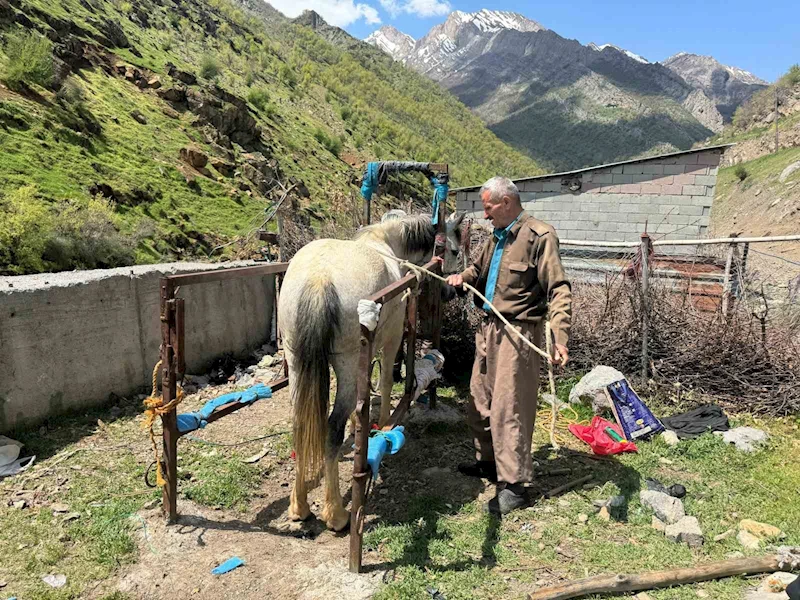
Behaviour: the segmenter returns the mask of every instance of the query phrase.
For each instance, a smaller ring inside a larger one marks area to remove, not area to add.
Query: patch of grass
[[[797,419],[759,421],[745,419],[738,422],[768,429],[772,437],[768,448],[755,454],[743,454],[711,433],[670,448],[659,439],[638,444],[640,452],[598,461],[592,470],[599,485],[593,489],[573,491],[559,498],[539,501],[533,510],[519,511],[498,522],[483,515],[477,503],[450,504],[436,493],[410,499],[405,513],[394,522],[380,522],[365,534],[365,545],[393,567],[395,578],[377,594],[377,598],[425,598],[427,587],[434,587],[448,598],[520,597],[536,588],[536,581],[573,580],[590,575],[643,571],[692,565],[722,559],[741,549],[734,535],[716,544],[712,537],[736,526],[741,519],[750,518],[779,526],[788,536],[782,543],[797,544],[800,539],[800,505],[793,501],[800,488],[800,465],[788,458],[797,452]],[[651,513],[639,504],[638,493],[646,477],[655,477],[667,484],[679,482],[687,487],[686,513],[698,517],[707,542],[699,550],[671,542],[650,527]],[[742,577],[647,592],[655,600],[694,600],[700,587],[719,600],[739,600],[749,584]],[[591,501],[621,493],[627,497],[626,521],[606,523],[593,515]],[[536,431],[537,456],[545,456],[543,432]],[[566,449],[559,465],[577,467],[580,463],[569,458],[570,449]],[[577,519],[582,512],[591,516],[585,525]],[[603,594],[594,598],[614,598]],[[549,488],[551,481],[539,485]]]
[[[16,31],[7,34],[3,50],[6,56],[3,66],[3,79],[10,89],[18,90],[25,84],[32,84],[47,87],[51,84],[54,75],[53,44],[48,39],[33,31]]]
[[[739,181],[744,181],[748,176],[748,171],[742,164],[736,166],[734,170],[734,174]]]
[[[209,54],[207,54],[202,57],[200,65],[200,74],[203,78],[212,80],[217,78],[220,73],[220,68],[216,58]]]
[[[180,485],[182,494],[187,498],[211,507],[244,509],[251,493],[261,483],[261,470],[257,467],[243,462],[244,455],[236,451],[223,452],[213,447],[209,451],[208,446],[197,445],[187,442],[179,468]]]
[[[781,172],[790,164],[800,159],[800,147],[782,149],[776,153],[769,154],[733,167],[721,168],[719,171],[717,187],[717,199],[723,201],[733,191],[734,187],[740,180],[737,171],[740,167],[746,170],[747,176],[746,185],[766,184],[777,183],[777,179]]]

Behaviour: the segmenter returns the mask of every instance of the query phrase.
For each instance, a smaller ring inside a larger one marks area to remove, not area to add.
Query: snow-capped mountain
[[[415,42],[414,38],[406,34],[401,32],[392,26],[383,26],[367,37],[364,41],[379,48],[391,56],[396,60],[401,61],[410,53],[414,46]]]

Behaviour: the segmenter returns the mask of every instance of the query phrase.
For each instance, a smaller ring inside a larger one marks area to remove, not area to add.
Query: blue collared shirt
[[[497,282],[502,255],[509,232],[519,219],[522,214],[522,211],[508,226],[503,229],[494,229],[494,235],[497,240],[491,259],[485,291],[486,298],[491,302],[494,295]],[[491,308],[485,302],[482,308],[491,313]]]

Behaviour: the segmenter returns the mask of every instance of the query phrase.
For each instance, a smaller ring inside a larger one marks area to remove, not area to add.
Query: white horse
[[[293,438],[296,461],[295,481],[291,496],[289,518],[303,521],[312,515],[306,494],[319,478],[323,464],[326,489],[322,518],[329,528],[338,531],[347,526],[349,515],[344,509],[339,486],[338,459],[348,418],[356,408],[358,368],[360,349],[360,326],[357,308],[359,300],[367,298],[403,277],[407,271],[396,261],[382,255],[389,255],[420,265],[431,259],[435,240],[435,228],[429,216],[405,216],[362,228],[352,241],[325,239],[315,241],[302,248],[291,261],[282,283],[279,318],[289,370],[289,387],[293,405]],[[375,335],[374,352],[382,351],[380,391],[381,395],[380,426],[389,419],[393,363],[403,337],[405,301],[399,296],[383,305]],[[454,272],[457,268],[461,217],[454,214],[446,222],[446,247],[444,272]],[[334,407],[329,417],[330,365],[334,369],[337,383]]]

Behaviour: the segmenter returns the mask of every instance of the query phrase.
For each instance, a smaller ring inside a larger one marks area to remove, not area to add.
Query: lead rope
[[[504,317],[488,299],[475,288],[467,283],[462,283],[464,288],[471,291],[487,304],[497,317],[506,325],[507,329],[515,335],[524,343],[547,361],[550,386],[553,402],[551,424],[549,432],[551,444],[555,451],[561,447],[556,440],[556,422],[558,418],[557,403],[555,392],[554,374],[553,370],[551,333],[549,320],[546,322],[547,352],[541,349],[528,339]],[[447,283],[445,278],[429,270],[410,262],[384,252],[373,247],[378,254],[395,261],[415,272],[419,278],[419,273],[424,273],[440,281]]]

